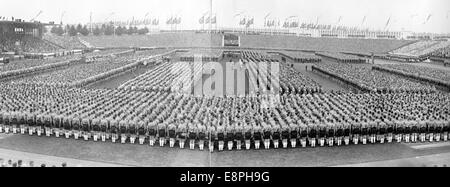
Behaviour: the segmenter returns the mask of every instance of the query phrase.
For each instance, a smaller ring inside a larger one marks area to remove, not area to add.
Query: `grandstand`
[[[403,59],[407,61],[421,61],[427,59],[434,54],[439,54],[440,51],[443,51],[450,46],[450,41],[444,40],[445,41],[439,40],[423,40],[425,41],[420,41],[404,46],[389,53],[389,57],[400,59]]]

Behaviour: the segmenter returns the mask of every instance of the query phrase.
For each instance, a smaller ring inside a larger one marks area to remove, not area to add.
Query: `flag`
[[[202,16],[199,20],[200,25],[201,24],[204,24],[205,20],[205,16]]]
[[[430,19],[432,15],[430,14],[429,14],[423,24],[426,24]]]
[[[173,18],[172,17],[166,21],[167,26],[168,25],[173,24]]]
[[[248,27],[254,24],[254,18],[250,18],[252,19],[249,19],[246,25],[246,27]]]
[[[342,17],[341,15],[338,19],[337,24],[339,24],[341,22],[342,18]]]
[[[389,24],[391,19],[391,17],[389,17],[385,25],[385,29]]]
[[[216,21],[216,15],[214,15],[214,17],[210,20],[211,24],[216,24],[217,19]]]
[[[212,19],[208,16],[205,21],[206,24],[209,24],[211,20]]]
[[[364,16],[361,24],[362,26],[364,24],[366,20],[366,16]]]
[[[239,25],[245,25],[246,23],[246,18],[243,18],[239,23]]]
[[[177,17],[179,18],[175,18],[174,24],[181,24],[181,17]]]
[[[153,18],[152,25],[158,25],[159,23],[159,19],[158,21],[156,18],[154,20]]]

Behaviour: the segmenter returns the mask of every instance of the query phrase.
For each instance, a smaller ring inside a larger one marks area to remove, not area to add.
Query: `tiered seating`
[[[44,39],[62,47],[65,49],[71,49],[69,50],[78,49],[84,49],[87,47],[83,44],[82,44],[78,38],[79,37],[63,36],[58,36],[50,34],[46,34],[48,35],[44,35],[43,38]]]

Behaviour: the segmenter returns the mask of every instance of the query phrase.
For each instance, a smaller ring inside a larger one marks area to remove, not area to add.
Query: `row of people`
[[[169,141],[169,146],[173,148],[177,141],[180,148],[184,148],[185,142],[189,141],[190,149],[194,149],[196,143],[202,151],[207,142],[211,152],[216,144],[221,151],[225,146],[230,150],[234,148],[240,150],[243,144],[247,150],[252,144],[256,150],[260,148],[260,143],[264,143],[264,148],[279,147],[287,148],[290,144],[294,149],[299,141],[303,148],[308,145],[312,147],[321,146],[336,146],[355,144],[403,142],[448,141],[448,134],[450,130],[450,122],[442,119],[423,121],[402,120],[366,121],[352,121],[337,123],[332,120],[319,124],[306,124],[298,122],[283,126],[278,126],[264,123],[259,124],[255,123],[251,124],[240,122],[227,126],[208,124],[203,124],[198,121],[189,124],[187,120],[169,124],[142,123],[124,120],[120,121],[95,119],[91,120],[75,118],[74,119],[57,116],[42,115],[36,116],[28,114],[24,116],[4,114],[0,117],[0,133],[17,133],[42,136],[43,135],[69,138],[73,136],[76,139],[83,137],[86,141],[91,138],[95,141],[105,141],[111,139],[113,143],[120,139],[121,143],[131,142],[133,145],[138,138],[140,144],[148,143],[152,146],[158,141],[161,147]]]
[[[215,128],[217,132],[231,132],[236,124],[255,130],[267,128],[271,131],[284,128],[294,124],[337,124],[351,121],[373,123],[378,125],[382,122],[397,120],[421,122],[449,120],[449,95],[441,93],[387,93],[383,94],[373,93],[361,94],[345,93],[301,94],[283,94],[276,98],[272,96],[222,97],[207,98],[182,95],[166,92],[145,92],[121,90],[87,90],[75,88],[61,88],[3,84],[0,93],[0,110],[8,116],[18,116],[10,114],[18,112],[19,116],[31,116],[31,119],[42,121],[43,116],[52,116],[46,121],[52,121],[55,116],[84,124],[98,123],[102,121],[116,121],[114,127],[125,126],[143,127],[150,126],[162,126],[167,127],[173,123],[177,129],[184,129],[174,124],[202,124],[207,129]],[[266,102],[273,102],[272,105],[265,105]],[[40,132],[35,129],[30,132]],[[399,121],[394,124],[403,124]]]
[[[331,75],[339,78],[344,81],[349,82],[365,90],[373,91],[375,92],[379,91],[390,92],[423,92],[427,93],[436,91],[436,87],[417,81],[410,80],[403,77],[386,72],[382,71],[374,70],[371,65],[367,64],[358,64],[336,63],[321,63],[319,64],[315,64],[314,67]]]
[[[396,73],[416,79],[425,81],[430,82],[439,86],[442,86],[450,88],[450,74],[448,70],[437,68],[428,67],[416,65],[404,64],[384,64],[382,65],[378,65],[377,68],[380,68]]]
[[[62,87],[77,85],[87,81],[91,82],[91,78],[98,76],[98,75],[106,73],[112,70],[124,70],[128,68],[130,64],[136,63],[144,57],[148,56],[149,51],[140,51],[140,52],[128,54],[128,55],[117,57],[112,56],[108,58],[94,58],[86,64],[82,63],[70,66],[65,67],[59,70],[55,70],[47,73],[40,73],[34,76],[28,76],[18,79],[10,80],[11,83],[16,84],[25,84],[48,85]]]

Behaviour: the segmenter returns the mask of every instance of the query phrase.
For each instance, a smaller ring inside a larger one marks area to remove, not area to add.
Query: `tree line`
[[[114,27],[113,25],[109,24],[103,24],[100,26],[96,26],[92,28],[88,28],[88,26],[79,24],[77,25],[66,25],[65,27],[61,26],[62,25],[52,27],[50,31],[53,34],[60,36],[66,34],[70,36],[75,36],[79,34],[83,35],[84,36],[93,35],[97,36],[102,35],[116,35],[120,36],[125,34],[130,35],[136,34],[143,35],[149,33],[149,29],[147,27],[139,29],[137,27],[129,26],[130,27],[122,26]]]

